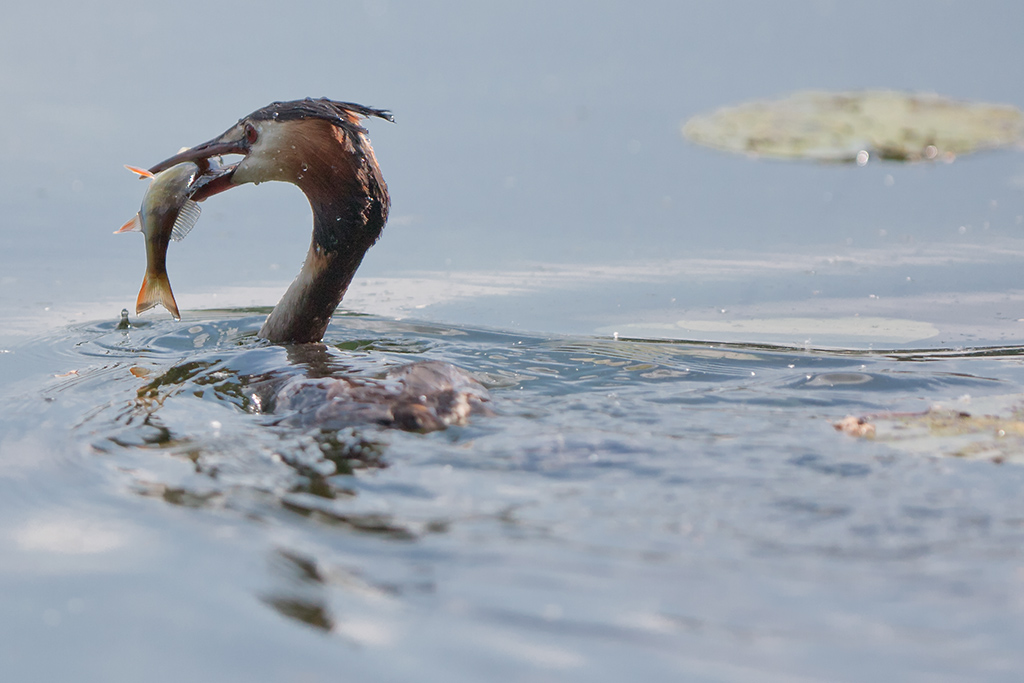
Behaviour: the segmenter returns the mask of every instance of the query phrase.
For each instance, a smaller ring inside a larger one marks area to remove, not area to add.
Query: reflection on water
[[[996,653],[1018,667],[1017,629],[985,621],[994,612],[1015,620],[1019,602],[998,603],[1007,579],[978,583],[971,575],[1010,576],[1019,564],[1024,514],[1017,499],[1024,468],[925,458],[892,442],[849,438],[831,427],[843,415],[925,410],[932,401],[973,401],[1022,391],[1021,348],[939,352],[867,352],[800,350],[768,346],[533,336],[362,316],[337,317],[322,346],[273,346],[254,338],[263,316],[220,312],[185,323],[88,324],[30,342],[42,379],[27,380],[2,398],[6,417],[23,423],[22,434],[71,424],[69,450],[82,452],[82,467],[110,469],[83,494],[131,511],[119,522],[102,510],[75,522],[49,516],[9,524],[8,558],[52,566],[51,554],[89,558],[103,572],[124,572],[120,555],[175,527],[146,521],[154,499],[210,528],[178,546],[184,558],[204,557],[202,575],[182,575],[174,581],[203,594],[233,577],[239,563],[253,563],[231,608],[189,600],[186,609],[198,619],[221,620],[252,604],[279,618],[274,634],[291,623],[363,649],[364,664],[389,676],[420,665],[453,636],[465,647],[459,670],[511,661],[530,670],[588,675],[609,658],[635,665],[690,670],[696,651],[709,665],[825,672],[804,648],[835,658],[870,655],[927,669],[979,667]],[[491,411],[433,433],[398,431],[374,419],[316,425],[272,405],[281,386],[339,378],[385,385],[392,369],[420,360],[445,361],[464,369],[489,389]],[[44,456],[19,475],[21,488],[46,510],[81,487],[48,474]],[[160,572],[162,559],[136,559],[144,573]],[[877,618],[899,623],[882,638],[873,624]],[[56,358],[75,373],[48,373]],[[88,593],[95,580],[71,570]],[[944,620],[945,610],[955,610],[966,622]],[[222,551],[202,551],[205,537]]]

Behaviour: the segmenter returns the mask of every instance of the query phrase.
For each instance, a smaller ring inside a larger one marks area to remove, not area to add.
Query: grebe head
[[[367,133],[359,123],[366,116],[393,120],[390,112],[345,102],[308,98],[304,100],[272,103],[241,119],[220,136],[176,154],[149,169],[155,173],[187,160],[199,164],[203,175],[195,184],[192,197],[196,202],[241,184],[280,181],[296,184],[308,198],[313,212],[313,235],[307,259],[295,281],[261,329],[260,336],[279,342],[319,341],[367,249],[379,238],[388,214],[390,198]],[[241,154],[243,159],[225,166],[210,163],[213,158]]]

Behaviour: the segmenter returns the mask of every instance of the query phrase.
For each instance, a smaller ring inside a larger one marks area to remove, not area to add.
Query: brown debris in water
[[[860,418],[853,416],[848,416],[832,425],[835,429],[851,436],[863,438],[874,438],[876,433],[876,427],[868,422],[865,418]]]
[[[998,463],[1013,462],[1024,464],[1024,395],[989,397],[976,400],[978,412],[969,412],[959,409],[936,406],[922,412],[896,412],[859,416],[848,416],[832,424],[836,430],[855,437],[873,439],[898,449],[925,455],[947,456]]]

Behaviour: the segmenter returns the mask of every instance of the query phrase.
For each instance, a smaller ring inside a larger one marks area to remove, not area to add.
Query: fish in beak
[[[185,237],[198,219],[200,212],[198,204],[191,199],[193,185],[199,176],[199,166],[191,162],[181,162],[155,174],[130,166],[125,167],[140,176],[149,178],[151,182],[144,196],[139,212],[115,233],[142,232],[146,239],[147,269],[137,300],[136,313],[141,313],[159,304],[163,305],[177,321],[181,318],[170,285],[166,270],[166,254],[170,239],[177,241]]]
[[[364,254],[378,239],[387,220],[390,198],[362,120],[371,117],[393,120],[389,111],[347,102],[309,98],[285,102],[274,102],[246,116],[216,138],[183,150],[150,168],[151,173],[161,173],[182,164],[194,164],[199,173],[189,187],[188,198],[196,203],[241,184],[279,181],[294,184],[307,196],[313,213],[313,233],[307,257],[298,276],[260,330],[259,337],[282,342],[320,341]],[[216,162],[226,157],[226,166]]]
[[[190,163],[196,166],[199,173],[190,188],[190,200],[197,202],[202,201],[209,197],[229,189],[236,184],[231,180],[238,164],[223,165],[217,162],[223,157],[229,155],[247,155],[250,149],[244,138],[238,138],[237,125],[219,137],[191,148],[184,149],[175,155],[157,164],[149,169],[150,174],[157,174],[183,163]]]

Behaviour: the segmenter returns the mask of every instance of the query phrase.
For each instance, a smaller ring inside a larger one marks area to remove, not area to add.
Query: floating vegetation
[[[1008,105],[958,101],[934,94],[870,90],[855,92],[803,91],[779,100],[750,102],[693,117],[682,126],[683,136],[696,143],[722,150],[756,156],[829,162],[855,162],[863,166],[871,156],[894,161],[953,160],[956,156],[976,151],[1019,146],[1024,138],[1024,115],[1018,108]]]
[[[926,411],[918,413],[890,413],[859,417],[849,416],[834,424],[835,429],[851,436],[879,441],[901,450],[930,455],[941,455],[996,462],[1024,463],[1024,395],[1007,395],[969,401],[968,409],[935,406]]]

